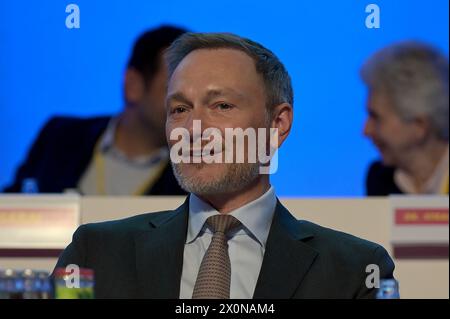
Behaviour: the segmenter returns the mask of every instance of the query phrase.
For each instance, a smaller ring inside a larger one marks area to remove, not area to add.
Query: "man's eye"
[[[173,113],[177,114],[182,113],[186,111],[186,108],[181,106],[177,106],[179,107],[176,107],[172,109],[172,113]]]
[[[367,112],[369,113],[369,117],[373,119],[378,119],[378,115],[375,113],[371,111]]]
[[[221,110],[229,110],[233,108],[233,106],[227,103],[220,103],[216,105],[217,108]]]

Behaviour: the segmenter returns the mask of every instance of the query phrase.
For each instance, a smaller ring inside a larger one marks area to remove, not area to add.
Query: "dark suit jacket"
[[[98,117],[85,119],[69,117],[54,117],[46,123],[30,150],[25,161],[18,169],[13,184],[5,188],[4,192],[20,192],[22,183],[25,178],[36,178],[38,185],[39,191],[43,193],[59,193],[68,188],[72,189],[76,188],[79,181],[90,162],[97,142],[105,130],[111,117]],[[169,163],[160,178],[147,190],[146,194],[159,195],[180,195],[187,194],[179,187]]]
[[[60,256],[57,267],[64,267],[70,263],[93,269],[95,273],[95,293],[97,298],[179,298],[183,261],[183,255],[188,223],[188,199],[184,204],[175,210],[140,215],[122,220],[83,225],[75,232],[72,242]],[[380,265],[380,278],[389,278],[393,276],[394,264],[383,247],[347,234],[328,229],[306,221],[299,221],[294,217],[278,202],[269,234],[265,254],[253,298],[373,298],[376,290],[365,288],[366,266],[370,264]]]
[[[380,161],[376,161],[371,164],[367,174],[366,181],[366,194],[369,196],[386,196],[392,194],[401,194],[403,193],[398,187],[395,183],[394,178],[395,167],[386,166]]]

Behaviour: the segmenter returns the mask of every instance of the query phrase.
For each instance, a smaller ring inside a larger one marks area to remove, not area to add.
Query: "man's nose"
[[[192,140],[194,141],[198,139],[201,139],[202,133],[208,126],[209,125],[206,117],[204,112],[201,110],[191,110],[186,122],[186,126],[185,126],[188,130]]]
[[[364,125],[363,132],[364,136],[371,138],[373,135],[373,124],[371,120],[369,119],[367,119]]]

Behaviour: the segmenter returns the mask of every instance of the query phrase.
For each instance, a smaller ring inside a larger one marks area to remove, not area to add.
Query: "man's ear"
[[[289,134],[292,126],[293,118],[293,107],[288,103],[283,103],[274,107],[272,111],[272,117],[271,128],[278,128],[278,147],[280,147],[285,140]]]
[[[142,99],[145,92],[145,81],[143,77],[140,72],[133,68],[128,68],[125,73],[124,82],[124,89],[125,99],[128,105],[134,105],[138,103]]]
[[[414,136],[415,140],[419,142],[421,144],[426,142],[430,134],[433,134],[432,130],[432,126],[429,119],[423,116],[419,116],[413,120],[414,130]]]

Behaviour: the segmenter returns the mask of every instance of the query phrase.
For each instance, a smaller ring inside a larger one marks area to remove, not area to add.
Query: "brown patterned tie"
[[[230,215],[216,215],[208,218],[205,222],[213,229],[213,236],[210,244],[205,254],[201,263],[195,284],[192,297],[194,299],[202,298],[219,299],[230,299],[230,289],[231,269],[230,260],[228,252],[228,239],[227,234],[229,233],[241,224],[236,218]]]

